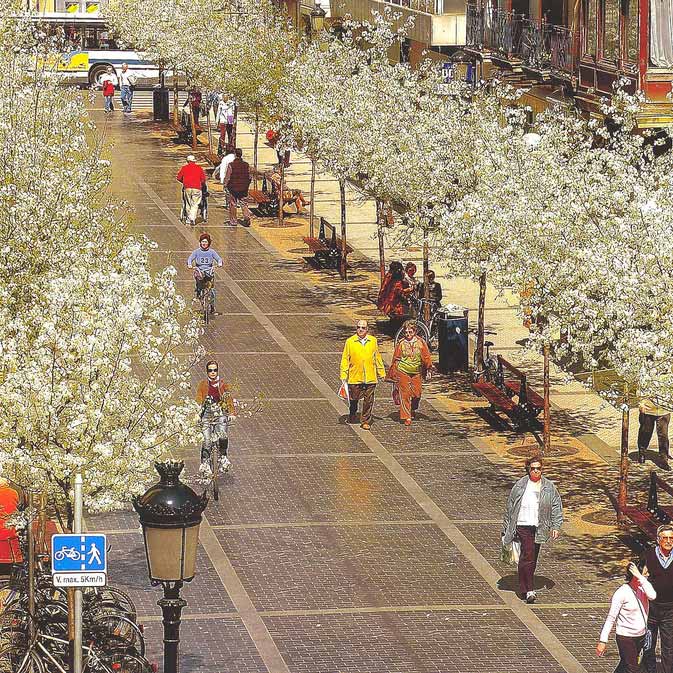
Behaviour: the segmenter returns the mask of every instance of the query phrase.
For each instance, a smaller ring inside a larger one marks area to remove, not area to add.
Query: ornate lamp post
[[[133,506],[139,515],[143,533],[150,581],[153,586],[162,585],[164,594],[157,604],[162,608],[164,631],[164,673],[178,673],[178,662],[179,631],[181,612],[186,603],[179,595],[183,583],[193,580],[195,573],[199,528],[207,501],[206,493],[200,496],[180,481],[179,476],[184,467],[183,461],[167,461],[154,463],[161,480],[142,495],[133,498]]]

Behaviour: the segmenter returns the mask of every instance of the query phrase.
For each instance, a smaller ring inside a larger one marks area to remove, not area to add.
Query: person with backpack
[[[639,656],[643,648],[647,646],[648,627],[649,601],[655,599],[657,595],[654,588],[647,578],[647,572],[643,560],[639,562],[630,562],[627,567],[625,582],[615,592],[612,597],[609,612],[600,635],[600,639],[596,647],[596,654],[600,657],[604,655],[611,630],[615,626],[620,661],[614,673],[638,673],[642,670],[639,661]]]
[[[242,150],[239,148],[235,148],[235,158],[227,167],[223,186],[229,191],[229,214],[230,224],[234,226],[238,225],[237,212],[237,208],[240,203],[244,217],[244,226],[250,226],[252,215],[245,200],[248,195],[249,184],[251,183],[249,164],[242,159]]]

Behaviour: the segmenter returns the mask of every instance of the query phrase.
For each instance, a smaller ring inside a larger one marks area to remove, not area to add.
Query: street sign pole
[[[75,611],[74,618],[75,622],[74,641],[74,648],[73,673],[82,673],[82,588],[77,586],[74,590],[74,603]],[[83,480],[80,472],[75,475],[74,498],[74,534],[81,534],[82,530],[83,499],[82,490]]]

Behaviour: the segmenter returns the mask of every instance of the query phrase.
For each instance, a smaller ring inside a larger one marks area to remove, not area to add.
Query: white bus
[[[59,12],[61,13],[41,13],[33,18],[49,34],[61,34],[65,39],[66,48],[55,68],[67,83],[83,85],[100,85],[100,79],[110,65],[118,75],[121,70],[122,63],[128,63],[129,68],[136,76],[138,85],[156,84],[159,79],[159,67],[144,58],[142,54],[120,43],[106,24],[104,18],[83,13]]]

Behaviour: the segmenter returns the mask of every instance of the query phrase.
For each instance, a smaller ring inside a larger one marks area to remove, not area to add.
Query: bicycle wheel
[[[131,597],[124,591],[116,587],[108,585],[104,587],[98,587],[85,590],[85,598],[91,601],[92,608],[96,610],[115,610],[135,622],[137,622],[137,609]]]
[[[219,462],[220,458],[219,449],[219,441],[217,440],[211,443],[210,462],[211,460],[212,480],[213,496],[215,501],[219,501]]]
[[[29,650],[14,647],[10,645],[2,645],[0,648],[0,673],[45,673],[46,667],[37,651],[31,649]]]
[[[114,653],[113,655],[104,658],[103,663],[106,668],[101,670],[109,670],[115,673],[153,673],[154,669],[148,660],[141,656],[128,653]],[[92,673],[96,670],[91,668]]]
[[[118,614],[108,613],[97,613],[87,626],[88,633],[104,652],[111,653],[118,651],[127,651],[131,649],[144,657],[145,645],[144,637],[138,625],[126,617]]]
[[[428,344],[430,339],[428,329],[424,322],[418,318],[416,321],[417,335],[420,337]],[[397,332],[395,336],[395,348],[404,337],[405,339],[404,327],[403,325]]]
[[[204,291],[201,298],[203,319],[206,326],[209,324],[210,317],[209,302],[209,293]]]

